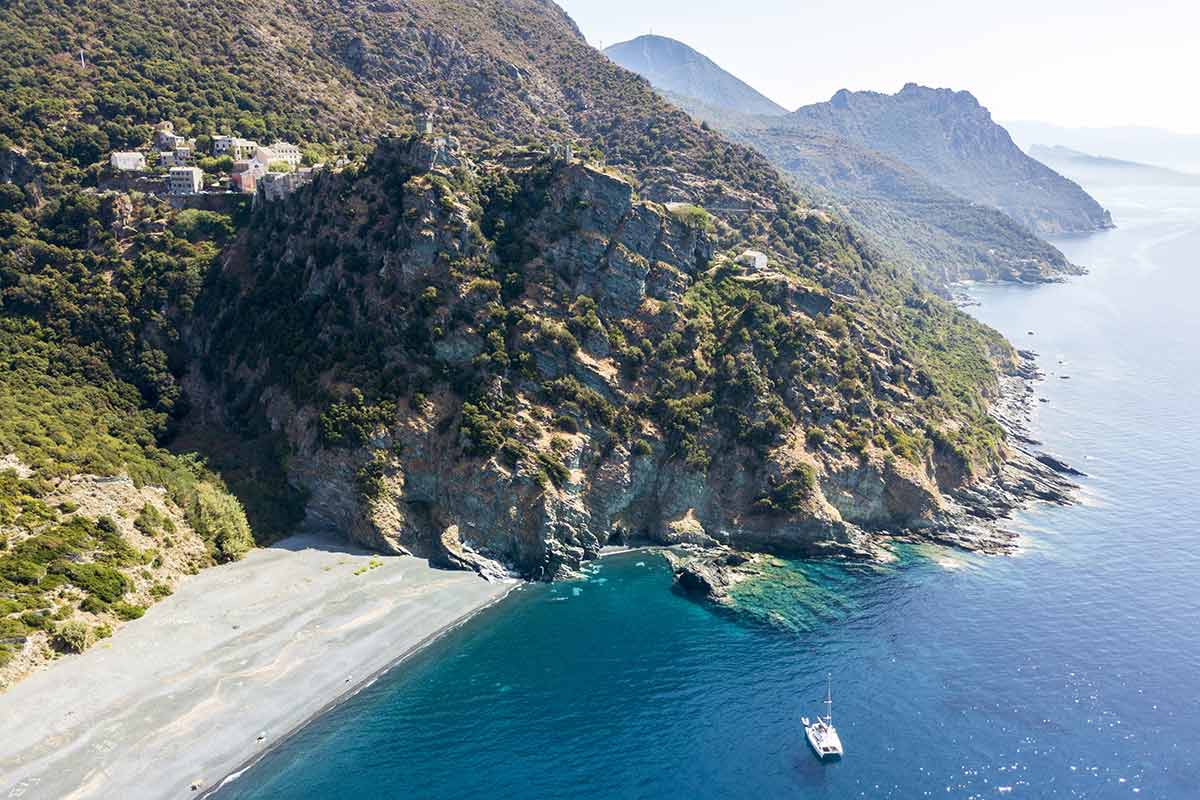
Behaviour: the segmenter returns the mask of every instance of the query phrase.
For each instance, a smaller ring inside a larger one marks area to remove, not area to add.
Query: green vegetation
[[[713,216],[702,207],[690,204],[674,204],[669,207],[670,214],[676,219],[688,226],[710,233],[715,231],[716,226]]]
[[[760,513],[793,513],[803,509],[812,496],[817,484],[816,473],[812,465],[800,464],[790,474],[769,487],[769,491],[756,500],[754,508]]]
[[[81,653],[94,642],[94,634],[90,627],[84,623],[76,621],[69,621],[59,627],[54,637],[54,643],[61,651],[73,653]]]

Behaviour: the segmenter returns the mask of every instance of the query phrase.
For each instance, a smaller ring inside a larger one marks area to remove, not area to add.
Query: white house
[[[127,151],[129,152],[113,152],[110,157],[110,163],[113,169],[119,171],[143,171],[147,169],[147,163],[144,155],[139,152]]]
[[[245,160],[254,154],[261,147],[257,142],[234,136],[221,135],[213,138],[212,150],[214,155],[229,155],[236,160]]]
[[[196,167],[172,167],[168,173],[167,186],[168,193],[174,195],[188,195],[200,193],[203,188],[203,171]]]
[[[760,251],[752,250],[746,250],[737,259],[737,263],[755,270],[759,271],[767,269],[769,261],[768,256]]]
[[[276,141],[268,148],[273,155],[274,160],[282,161],[288,164],[294,169],[300,166],[302,159],[302,155],[298,146],[291,143],[280,141]]]

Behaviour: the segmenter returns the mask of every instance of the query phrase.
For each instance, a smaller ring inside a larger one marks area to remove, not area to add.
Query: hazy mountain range
[[[1108,157],[1200,174],[1200,134],[1182,134],[1154,128],[1131,126],[1104,128],[1069,128],[1033,121],[1015,121],[1003,123],[1015,141],[1027,151],[1033,144],[1058,145],[1086,153],[1103,154]]]
[[[1189,186],[1200,186],[1200,175],[1137,162],[1093,155],[1059,145],[1050,146],[1035,144],[1029,148],[1030,155],[1060,172],[1073,178],[1093,185],[1114,184],[1124,185]]]

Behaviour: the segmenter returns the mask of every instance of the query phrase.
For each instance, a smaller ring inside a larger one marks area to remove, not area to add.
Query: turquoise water
[[[672,594],[669,570],[660,558],[639,552],[603,561],[581,583],[524,588],[309,726],[220,794],[221,798],[448,798],[481,797],[644,798],[1200,798],[1200,431],[1195,404],[1200,383],[1200,194],[1147,191],[1101,196],[1122,227],[1114,232],[1059,243],[1074,261],[1092,266],[1093,274],[1065,285],[981,289],[975,314],[1039,354],[1047,372],[1035,432],[1052,451],[1088,472],[1082,506],[1039,509],[1021,518],[1025,548],[1014,558],[987,558],[934,548],[910,548],[888,568],[811,563],[786,564],[771,591],[744,599],[741,613],[715,612]],[[806,748],[797,717],[818,711],[826,670],[835,674],[835,718],[848,752],[841,764],[820,765]]]

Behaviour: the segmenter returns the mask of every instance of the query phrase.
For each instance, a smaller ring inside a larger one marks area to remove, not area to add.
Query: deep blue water
[[[741,614],[717,613],[672,594],[669,570],[656,555],[634,554],[606,560],[583,583],[522,589],[311,725],[221,793],[223,798],[462,798],[466,797],[685,798],[1198,798],[1200,789],[1200,427],[1197,421],[1200,357],[1200,193],[1144,190],[1100,196],[1122,226],[1116,231],[1059,243],[1073,260],[1093,268],[1089,276],[1058,286],[986,288],[973,312],[1040,356],[1047,373],[1035,433],[1053,451],[1088,472],[1082,506],[1038,509],[1021,518],[1025,549],[1011,559],[916,547],[888,568],[798,562],[779,569],[780,580],[760,596],[743,598]],[[835,718],[848,752],[840,764],[821,766],[806,749],[797,717],[819,710],[826,670],[835,674]]]

